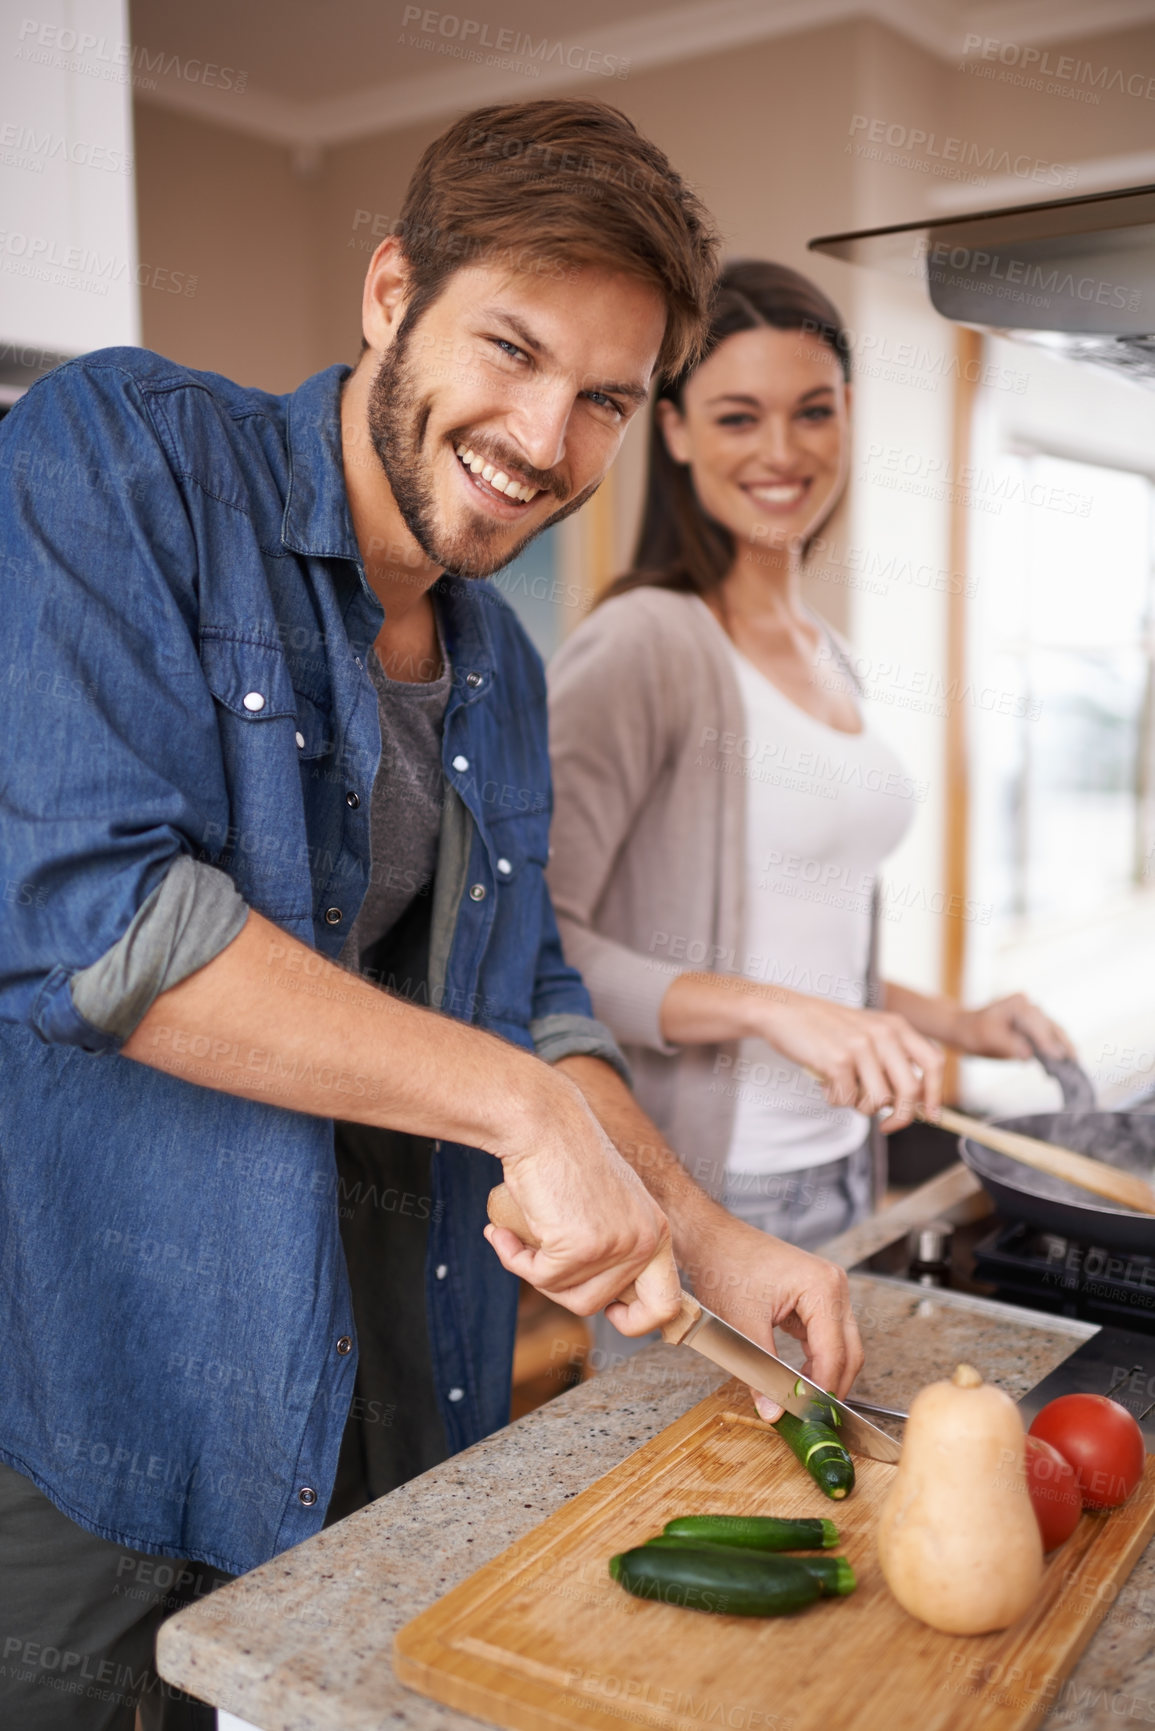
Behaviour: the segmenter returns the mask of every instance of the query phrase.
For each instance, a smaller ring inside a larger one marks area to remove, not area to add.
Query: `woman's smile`
[[[813,484],[813,477],[799,477],[790,479],[744,481],[738,483],[744,493],[762,510],[774,516],[791,515],[802,507],[809,495]]]

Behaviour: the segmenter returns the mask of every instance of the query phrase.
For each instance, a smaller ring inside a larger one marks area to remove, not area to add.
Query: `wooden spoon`
[[[947,1107],[942,1107],[935,1116],[919,1112],[924,1121],[941,1127],[1108,1200],[1146,1214],[1155,1215],[1155,1190],[1141,1177],[1118,1169],[1090,1156],[1010,1130],[987,1124]]]

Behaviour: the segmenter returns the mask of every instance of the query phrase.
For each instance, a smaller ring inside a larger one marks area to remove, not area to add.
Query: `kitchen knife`
[[[909,1414],[898,1410],[878,1405],[854,1396],[848,1396],[845,1403],[860,1412],[870,1413],[904,1423],[908,1420]]]
[[[892,1464],[900,1460],[900,1445],[880,1428],[705,1308],[694,1297],[682,1290],[679,1312],[660,1331],[668,1344],[688,1346],[802,1420],[818,1421],[834,1428],[842,1442],[850,1451]],[[489,1192],[488,1211],[492,1224],[511,1229],[530,1248],[539,1248],[518,1206],[504,1184]]]

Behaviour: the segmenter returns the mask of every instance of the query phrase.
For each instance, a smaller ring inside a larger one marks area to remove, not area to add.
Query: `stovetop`
[[[1040,1231],[994,1214],[953,1231],[948,1276],[945,1282],[952,1290],[995,1299],[1021,1307],[1155,1336],[1155,1257],[1125,1254]],[[863,1265],[863,1271],[907,1278],[913,1251],[904,1239],[882,1251]]]
[[[974,1246],[974,1277],[993,1286],[993,1295],[1005,1301],[1105,1325],[1112,1325],[1155,1335],[1155,1257],[1111,1251],[1015,1223],[998,1226]]]

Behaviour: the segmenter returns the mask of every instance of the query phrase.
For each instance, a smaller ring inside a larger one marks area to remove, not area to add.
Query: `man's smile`
[[[457,458],[473,490],[489,504],[502,506],[518,515],[542,490],[520,479],[495,465],[463,442],[455,446]]]

